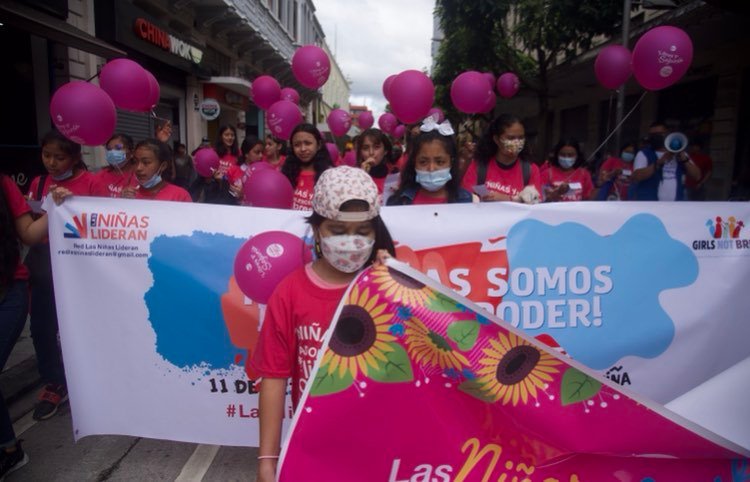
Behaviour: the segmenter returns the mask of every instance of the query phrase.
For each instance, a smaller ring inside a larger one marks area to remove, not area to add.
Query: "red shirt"
[[[447,195],[442,197],[433,197],[426,194],[424,192],[421,188],[415,195],[413,200],[412,205],[419,205],[442,204],[447,204]]]
[[[237,166],[237,157],[229,153],[228,153],[221,157],[220,157],[218,170],[223,173],[227,173],[231,168],[233,166]]]
[[[521,164],[518,160],[508,168],[500,167],[494,157],[489,160],[486,173],[485,186],[490,191],[499,193],[514,197],[525,187],[523,183],[523,172]],[[462,187],[470,192],[474,192],[474,186],[477,185],[477,171],[478,161],[474,160],[469,166],[464,176],[462,183]],[[530,173],[528,185],[534,186],[541,195],[542,193],[539,168],[534,164],[530,164]]]
[[[24,215],[31,212],[31,209],[14,181],[8,176],[4,175],[0,175],[0,185],[7,201],[7,203],[14,221]],[[27,280],[29,277],[29,271],[19,258],[14,274],[14,280]]]
[[[286,156],[280,156],[278,162],[275,164],[271,163],[265,155],[262,157],[262,161],[266,162],[276,169],[278,171],[280,171],[285,162]]]
[[[124,188],[138,186],[138,181],[133,171],[127,172],[118,171],[116,168],[103,168],[94,175],[97,179],[99,183],[106,187],[108,193],[108,197],[117,198],[121,198],[121,193]]]
[[[697,187],[698,182],[703,180],[713,168],[713,162],[710,156],[700,152],[697,152],[689,154],[690,158],[699,168],[701,172],[701,176],[699,180],[694,180],[691,176],[686,176],[686,187],[693,189]]]
[[[570,171],[564,171],[560,168],[552,165],[540,175],[545,187],[555,187],[566,182],[569,186],[569,190],[561,197],[560,201],[564,202],[588,200],[594,188],[590,173],[584,168],[580,167]]]
[[[168,201],[187,202],[192,202],[192,199],[189,193],[184,189],[178,186],[165,182],[162,188],[152,194],[152,193],[142,187],[137,189],[135,199]]]
[[[87,196],[109,197],[110,193],[106,186],[102,184],[96,176],[88,171],[82,170],[76,175],[68,179],[61,181],[55,181],[50,175],[46,176],[45,182],[42,193],[42,199],[36,199],[40,180],[40,176],[35,178],[32,182],[30,186],[28,195],[30,200],[43,201],[49,191],[57,187],[64,187],[71,191],[74,195]]]
[[[313,282],[303,267],[290,274],[276,287],[268,302],[264,319],[256,348],[253,354],[251,363],[260,376],[268,378],[292,378],[292,404],[296,408],[309,377],[326,333],[336,309],[346,290],[346,286],[328,288],[324,288]]]
[[[315,171],[308,172],[304,171],[299,174],[296,187],[294,191],[293,204],[292,209],[297,210],[303,210],[307,211],[312,210],[312,202],[315,180]]]
[[[608,157],[600,167],[600,171],[613,171],[619,169],[622,171],[613,184],[609,192],[612,193],[616,187],[619,193],[620,200],[628,200],[628,191],[633,169],[633,162],[626,162],[618,157]]]

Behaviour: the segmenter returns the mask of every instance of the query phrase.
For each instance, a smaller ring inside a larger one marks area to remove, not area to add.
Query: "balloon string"
[[[99,76],[99,72],[96,73],[96,74],[86,80],[86,82],[90,82]]]
[[[612,113],[613,115],[612,109],[615,91],[616,92],[618,91],[614,90],[610,92],[610,94],[609,103],[607,115],[607,123],[605,132],[610,132],[612,117]]]
[[[644,91],[643,93],[635,104],[631,109],[605,139],[591,154],[587,160],[587,163],[591,161],[599,150],[600,150],[621,127],[625,122],[632,114],[639,105],[649,91]]]

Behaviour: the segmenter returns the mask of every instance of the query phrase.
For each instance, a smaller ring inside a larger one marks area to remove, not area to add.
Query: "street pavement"
[[[255,481],[257,468],[257,448],[223,447],[123,436],[90,436],[74,442],[70,409],[66,402],[52,419],[39,422],[34,421],[31,416],[40,385],[32,343],[27,329],[23,332],[0,377],[0,388],[7,401],[17,435],[30,459],[27,465],[7,477],[7,482],[36,481],[196,481]]]

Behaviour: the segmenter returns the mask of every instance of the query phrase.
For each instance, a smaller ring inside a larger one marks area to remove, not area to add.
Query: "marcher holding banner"
[[[362,170],[345,165],[324,171],[316,185],[312,201],[313,213],[307,220],[313,229],[317,260],[285,278],[275,290],[269,301],[257,348],[253,355],[253,367],[263,379],[259,399],[260,422],[259,481],[265,482],[274,480],[280,448],[282,420],[284,416],[284,401],[288,378],[292,380],[292,401],[295,408],[303,392],[330,321],[348,285],[363,267],[373,262],[378,251],[386,250],[394,256],[395,250],[390,234],[379,215],[378,190],[369,175]]]
[[[155,139],[147,139],[137,144],[135,151],[135,160],[136,164],[135,171],[139,185],[134,188],[130,187],[123,190],[123,197],[139,199],[192,202],[190,195],[185,189],[162,180],[162,173],[169,167],[172,157],[172,152],[166,144]]]

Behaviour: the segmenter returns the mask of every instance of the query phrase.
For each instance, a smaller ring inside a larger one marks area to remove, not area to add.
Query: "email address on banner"
[[[58,250],[58,255],[82,256],[95,257],[131,258],[147,258],[149,253],[142,253],[130,251],[113,251],[91,250],[67,249]]]

